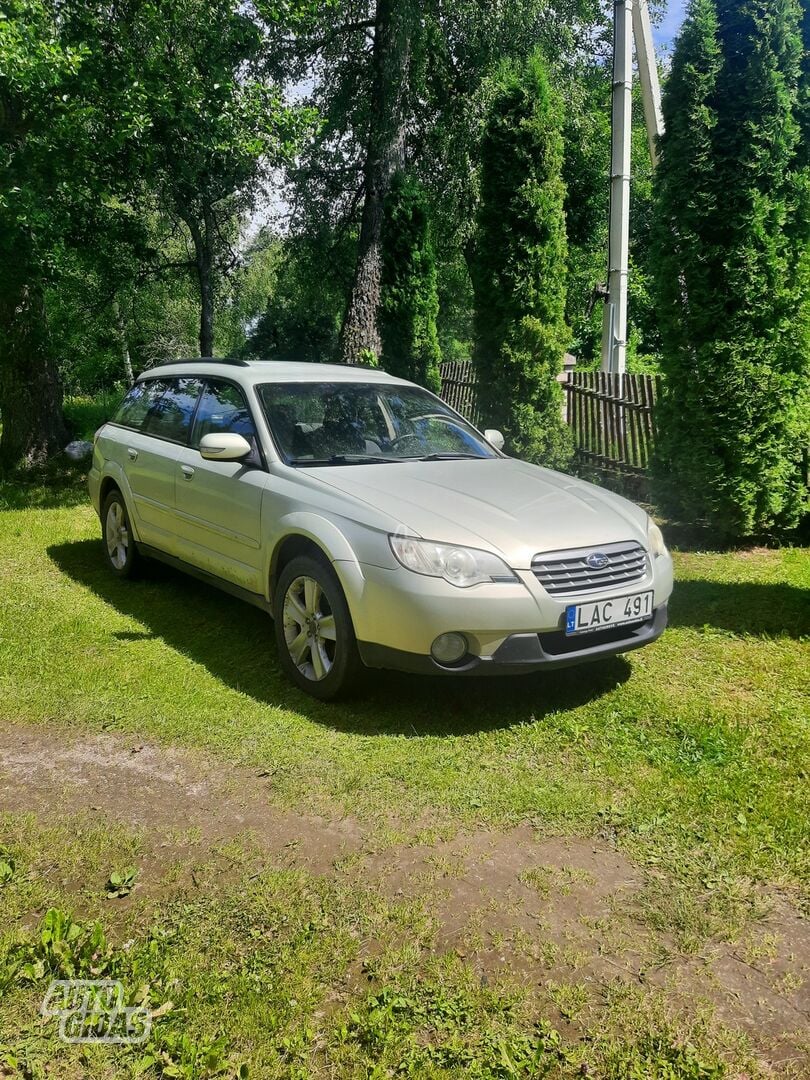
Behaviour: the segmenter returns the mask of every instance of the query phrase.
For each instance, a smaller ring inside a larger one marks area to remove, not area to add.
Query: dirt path
[[[157,896],[179,892],[193,880],[194,867],[228,841],[250,841],[267,866],[293,866],[318,874],[349,875],[388,894],[422,897],[435,920],[437,948],[455,948],[484,978],[503,969],[529,983],[549,987],[577,984],[594,1000],[614,980],[664,989],[674,1004],[708,1001],[724,1021],[749,1031],[771,1063],[803,1060],[810,1030],[810,926],[783,897],[772,896],[769,916],[748,929],[741,943],[710,942],[695,958],[680,955],[671,937],[652,930],[639,913],[647,876],[607,842],[571,837],[543,837],[527,824],[504,833],[483,829],[430,845],[415,843],[381,847],[373,828],[350,818],[324,819],[272,806],[272,775],[217,762],[200,755],[110,734],[95,735],[0,724],[0,812],[32,812],[47,820],[82,813],[137,830],[141,839],[140,888]],[[577,1019],[560,1006],[560,1023]],[[169,864],[175,868],[168,885],[162,875]]]
[[[360,847],[364,833],[356,823],[346,819],[331,821],[272,808],[269,799],[272,777],[264,772],[214,764],[190,752],[107,734],[70,734],[3,724],[0,728],[0,811],[70,814],[89,811],[143,831],[148,851],[154,842],[181,831],[195,834],[194,848],[198,855],[225,841],[250,833],[269,854],[282,855],[295,847],[295,863],[316,873],[327,873],[341,856]]]

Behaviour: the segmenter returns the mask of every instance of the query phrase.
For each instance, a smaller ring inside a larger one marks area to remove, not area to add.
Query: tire
[[[312,696],[321,700],[333,700],[349,693],[356,685],[362,668],[350,613],[341,585],[332,567],[324,560],[309,556],[297,556],[284,566],[279,576],[274,595],[274,614],[275,634],[281,666],[293,683]]]
[[[139,568],[140,558],[133,536],[127,508],[121,492],[116,488],[108,494],[103,503],[101,517],[103,550],[108,567],[118,578],[129,578],[134,577]]]

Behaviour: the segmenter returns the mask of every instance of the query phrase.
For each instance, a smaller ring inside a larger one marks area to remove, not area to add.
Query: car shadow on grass
[[[123,615],[138,620],[144,630],[111,630],[110,637],[124,645],[157,638],[206,668],[216,679],[266,705],[288,708],[335,729],[359,734],[420,736],[465,733],[530,723],[556,711],[573,709],[612,691],[628,679],[632,669],[624,657],[612,657],[586,666],[517,677],[451,678],[409,675],[385,671],[368,671],[358,694],[347,702],[323,703],[311,699],[289,683],[280,669],[269,615],[187,575],[149,559],[139,580],[125,581],[114,578],[104,563],[100,540],[82,540],[48,547],[49,558],[71,579],[89,589]]]
[[[810,590],[782,583],[723,582],[700,579],[677,581],[669,609],[669,625],[673,627],[712,628],[732,633],[736,636],[773,637],[785,636],[797,639],[810,635]]]

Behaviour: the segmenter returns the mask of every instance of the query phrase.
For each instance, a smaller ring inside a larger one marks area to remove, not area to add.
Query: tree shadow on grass
[[[87,505],[86,463],[74,463],[62,455],[48,466],[12,474],[0,475],[0,511],[33,509],[42,510],[68,508]]]
[[[111,638],[124,644],[157,637],[228,685],[265,704],[292,710],[337,730],[367,735],[454,735],[532,722],[556,711],[572,709],[611,692],[629,678],[631,667],[623,657],[613,657],[586,666],[511,678],[458,679],[412,675],[383,671],[369,671],[357,697],[345,702],[323,704],[310,698],[286,681],[279,666],[270,617],[251,606],[160,563],[147,561],[142,579],[124,582],[112,576],[104,563],[100,541],[84,540],[51,546],[47,554],[66,575],[93,592],[120,613],[139,621],[146,630],[110,631]]]
[[[702,628],[708,626],[742,636],[772,637],[785,636],[797,639],[810,635],[810,590],[782,583],[724,582],[699,579],[677,581],[669,609],[669,626]]]

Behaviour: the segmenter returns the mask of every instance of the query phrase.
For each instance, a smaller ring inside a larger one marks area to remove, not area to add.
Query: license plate
[[[584,634],[629,623],[643,621],[653,614],[653,591],[648,591],[628,596],[568,606],[566,610],[566,635]]]

